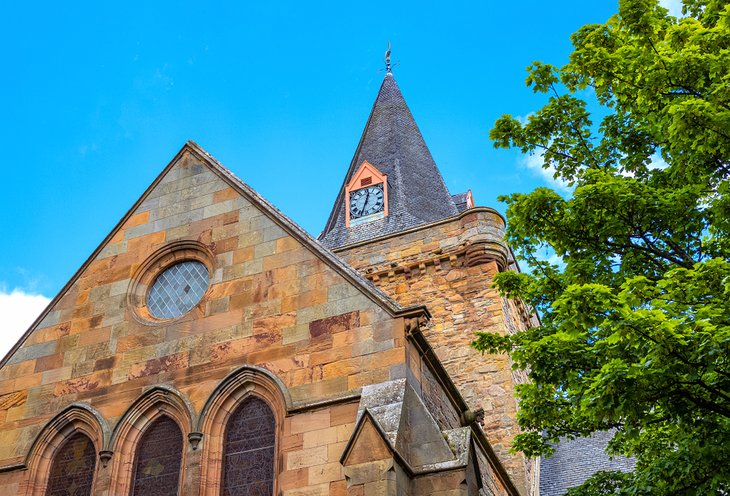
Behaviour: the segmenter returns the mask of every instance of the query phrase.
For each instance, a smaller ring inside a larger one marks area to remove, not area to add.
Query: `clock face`
[[[350,193],[350,218],[355,219],[371,215],[380,212],[384,210],[384,198],[383,183],[354,191]]]

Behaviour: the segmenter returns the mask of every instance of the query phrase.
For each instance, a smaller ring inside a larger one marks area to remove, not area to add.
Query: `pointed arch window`
[[[52,463],[46,492],[45,496],[67,496],[71,494],[79,496],[91,495],[93,480],[96,464],[96,451],[93,443],[90,438],[81,432],[77,433],[69,437],[55,455]]]
[[[183,443],[182,431],[174,420],[166,416],[161,416],[150,425],[141,437],[135,459],[132,496],[173,496],[178,494],[180,483],[180,473],[182,457]]]
[[[230,417],[225,430],[221,492],[222,496],[235,496],[244,495],[273,496],[275,447],[276,439],[276,420],[270,407],[259,398],[249,397],[242,402]]]

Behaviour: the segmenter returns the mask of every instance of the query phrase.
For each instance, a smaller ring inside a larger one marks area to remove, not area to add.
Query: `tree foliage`
[[[600,430],[616,429],[608,452],[635,457],[637,466],[633,474],[599,473],[573,494],[730,494],[730,0],[684,0],[684,18],[674,18],[654,0],[620,0],[618,13],[604,24],[584,26],[572,36],[574,50],[567,65],[559,68],[535,61],[528,69],[527,85],[546,96],[548,102],[524,122],[507,115],[497,121],[490,134],[496,146],[542,155],[545,166],[573,188],[566,197],[546,188],[502,198],[508,205],[507,241],[530,266],[530,273],[502,272],[494,282],[504,295],[522,300],[540,313],[541,325],[506,337],[481,332],[473,345],[486,352],[510,352],[516,367],[527,370],[532,381],[519,387],[521,433],[514,446],[531,457],[549,453],[561,437],[575,438]],[[558,255],[563,263],[555,264],[540,260],[546,249]],[[598,99],[592,117],[583,95]]]

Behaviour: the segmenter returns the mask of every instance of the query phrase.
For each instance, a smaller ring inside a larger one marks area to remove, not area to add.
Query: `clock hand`
[[[369,187],[366,191],[366,195],[364,204],[363,208],[363,212],[365,211],[368,205],[368,202],[370,194],[370,189]]]

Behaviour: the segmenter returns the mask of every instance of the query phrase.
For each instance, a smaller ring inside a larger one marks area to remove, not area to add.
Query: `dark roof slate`
[[[555,447],[555,451],[551,457],[541,459],[540,476],[540,496],[561,496],[570,488],[580,485],[598,470],[631,472],[635,464],[635,459],[618,456],[611,459],[605,452],[605,448],[615,432],[611,431],[595,432],[591,437],[576,438],[572,440],[564,439]]]
[[[452,200],[453,200],[458,211],[460,213],[466,210],[468,206],[467,204],[468,192],[452,195]]]
[[[414,119],[391,73],[387,73],[382,84],[361,138],[336,200],[327,224],[319,238],[325,246],[333,249],[372,238],[401,231],[422,224],[437,221],[458,214],[458,210],[429,151]],[[382,219],[352,226],[348,229],[345,224],[345,187],[363,162],[367,161],[387,177],[388,189],[389,215]]]

